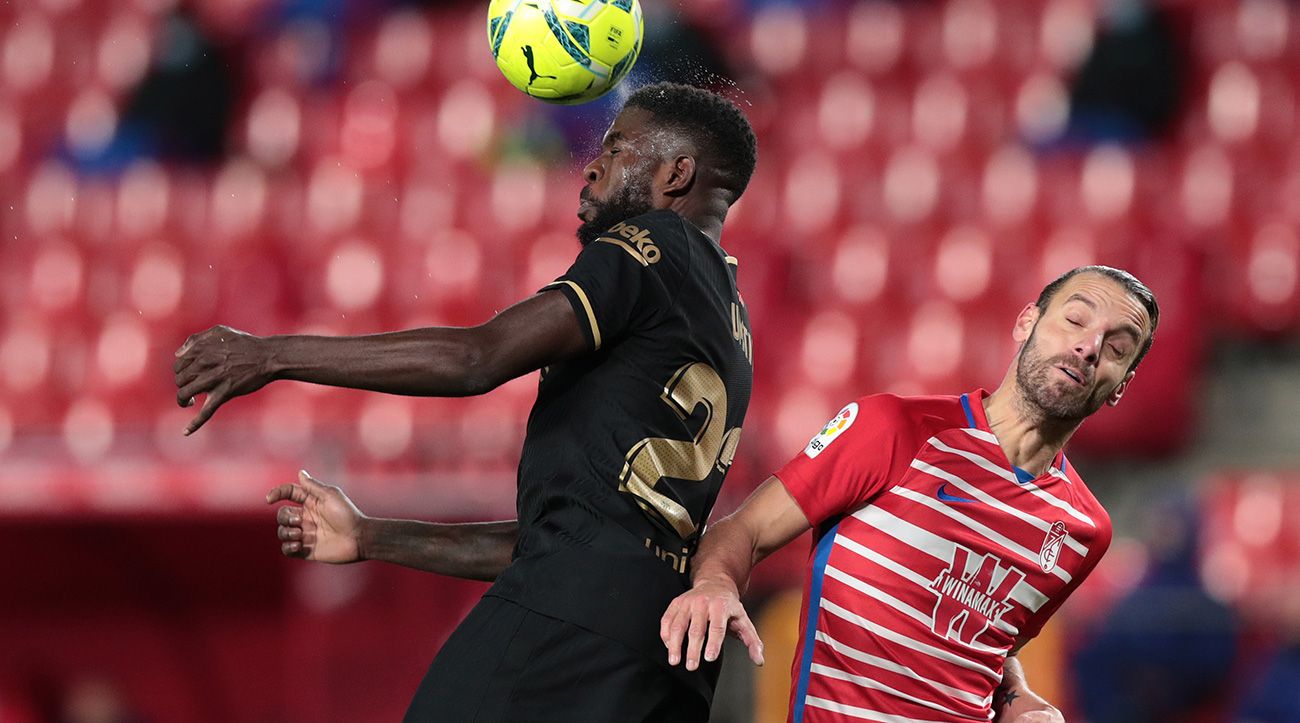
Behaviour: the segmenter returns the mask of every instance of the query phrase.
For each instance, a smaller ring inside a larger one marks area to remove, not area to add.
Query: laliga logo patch
[[[844,407],[809,443],[803,452],[810,458],[815,458],[833,441],[845,430],[853,424],[858,412],[858,404],[854,402]]]
[[[1056,566],[1067,530],[1064,521],[1057,521],[1050,528],[1040,550],[1040,566],[1043,572],[1050,573]]]

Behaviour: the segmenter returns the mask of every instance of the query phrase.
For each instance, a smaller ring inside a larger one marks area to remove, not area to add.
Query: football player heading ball
[[[687,671],[663,657],[657,620],[672,599],[688,589],[689,560],[737,447],[750,393],[753,357],[746,312],[736,287],[736,260],[719,245],[725,214],[745,189],[757,161],[755,136],[740,108],[712,92],[663,82],[633,92],[604,136],[599,155],[586,166],[579,210],[581,251],[567,272],[536,294],[473,328],[427,328],[357,337],[253,336],[222,326],[194,335],[178,351],[174,368],[180,405],[209,395],[186,433],[199,429],[225,401],[283,379],[409,395],[457,397],[484,393],[517,376],[545,368],[528,424],[519,468],[517,521],[472,525],[442,525],[363,518],[338,490],[306,479],[271,490],[267,501],[289,499],[299,504],[277,511],[283,553],[337,563],[369,558],[496,582],[438,652],[407,713],[409,721],[706,721],[717,673],[714,664]]]

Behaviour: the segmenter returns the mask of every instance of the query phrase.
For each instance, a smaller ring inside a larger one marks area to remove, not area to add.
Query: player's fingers
[[[180,373],[192,364],[196,357],[196,355],[185,354],[178,350],[176,354],[176,358],[173,364],[173,371],[176,375]]]
[[[271,503],[283,500],[290,500],[300,504],[305,503],[308,497],[307,493],[301,486],[290,483],[277,486],[269,491],[266,496],[266,502]]]
[[[764,645],[749,617],[742,607],[732,618],[729,624],[731,630],[746,647],[751,661],[756,665],[761,666],[765,664],[764,653]]]
[[[661,617],[659,634],[661,641],[666,645],[664,646],[669,648],[671,623],[675,617],[679,604],[679,598],[672,601]]]
[[[311,496],[320,496],[330,489],[330,486],[323,483],[313,477],[304,469],[300,469],[298,475],[299,483],[306,488],[304,493]]]
[[[681,662],[683,642],[689,620],[689,602],[680,602],[669,624],[668,635],[666,643],[670,665],[676,665]]]
[[[715,600],[709,605],[708,614],[707,639],[704,650],[704,660],[711,662],[716,661],[721,652],[721,648],[727,631],[729,616],[727,606],[723,600]]]
[[[186,368],[175,373],[174,376],[174,383],[178,390],[193,382],[198,379],[202,371],[198,365],[191,365]]]
[[[288,557],[301,558],[306,556],[302,543],[298,541],[290,541],[281,543],[282,554]]]
[[[182,407],[190,407],[194,402],[194,397],[199,394],[209,392],[216,384],[218,380],[214,378],[198,378],[183,384],[177,384],[176,400],[178,405]]]
[[[197,333],[189,336],[181,346],[176,350],[175,355],[177,357],[182,357],[192,346],[199,334]]]
[[[690,617],[687,627],[688,640],[686,646],[686,670],[693,671],[698,669],[704,640],[708,623],[708,611],[705,604],[698,603],[691,606]]]
[[[303,528],[289,525],[281,525],[277,527],[277,535],[281,541],[295,541],[303,539]]]
[[[1054,715],[1050,712],[1042,711],[1033,711],[1024,713],[1012,719],[1012,723],[1064,723],[1064,718],[1058,713]]]
[[[187,427],[184,433],[187,436],[198,430],[203,424],[207,422],[219,407],[228,399],[227,395],[228,387],[223,384],[210,392],[202,408],[196,416]]]
[[[280,508],[277,512],[277,524],[284,525],[301,526],[303,522],[302,512],[303,508],[287,506]]]

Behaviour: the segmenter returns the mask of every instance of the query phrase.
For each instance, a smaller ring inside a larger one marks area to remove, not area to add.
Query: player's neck
[[[716,243],[720,243],[722,229],[728,207],[725,201],[719,198],[698,197],[694,193],[672,199],[668,208],[683,217]]]
[[[1006,381],[983,401],[985,415],[990,429],[995,435],[1009,462],[1015,466],[1037,476],[1045,473],[1078,427],[1081,422],[1046,419],[1017,393],[1012,380],[1010,385]]]

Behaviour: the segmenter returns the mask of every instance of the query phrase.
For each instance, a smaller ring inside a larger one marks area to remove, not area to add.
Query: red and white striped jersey
[[[988,426],[981,403],[988,393],[978,390],[959,397],[868,396],[848,405],[777,475],[817,530],[811,574],[804,592],[800,645],[794,661],[790,721],[800,722],[861,720],[900,722],[992,719],[992,695],[1000,681],[1006,655],[1018,638],[1031,638],[1096,565],[1111,542],[1110,518],[1061,454],[1047,473],[1036,478],[1011,465]]]

